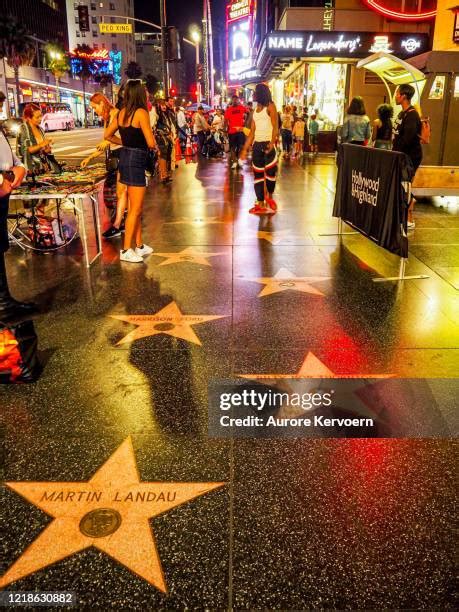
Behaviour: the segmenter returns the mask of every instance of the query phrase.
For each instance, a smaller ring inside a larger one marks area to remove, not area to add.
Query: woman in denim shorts
[[[119,130],[122,143],[119,165],[120,183],[127,186],[129,206],[124,238],[124,248],[120,253],[120,260],[131,263],[143,263],[143,257],[152,253],[153,249],[143,243],[141,233],[141,217],[146,188],[146,173],[148,150],[158,148],[151,128],[147,104],[146,91],[140,79],[127,81],[124,93],[124,106],[114,121],[105,129],[104,138],[108,139]]]

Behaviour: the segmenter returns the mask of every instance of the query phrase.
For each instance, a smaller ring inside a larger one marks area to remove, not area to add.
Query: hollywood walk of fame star
[[[306,277],[297,277],[285,268],[281,268],[273,277],[251,278],[247,280],[266,285],[257,296],[262,297],[281,292],[290,290],[302,292],[320,296],[324,295],[322,292],[311,285],[312,282],[320,282],[330,279],[331,277],[316,276]]]
[[[268,241],[272,244],[276,245],[280,243],[284,240],[286,240],[292,237],[291,230],[279,230],[274,232],[266,231],[258,231],[257,235],[259,239],[262,239]]]
[[[208,260],[208,258],[226,254],[223,252],[213,252],[215,253],[199,251],[191,247],[189,247],[179,252],[163,253],[154,252],[153,255],[167,258],[157,265],[161,266],[179,263],[193,263],[209,266],[213,265]]]
[[[165,334],[191,342],[200,345],[202,344],[192,328],[193,325],[226,317],[227,315],[184,315],[180,310],[175,302],[172,302],[155,314],[143,315],[109,315],[110,317],[136,325],[136,329],[132,331],[116,344],[119,345],[146,337],[161,334]]]
[[[211,217],[202,217],[198,216],[193,218],[189,217],[181,217],[174,221],[168,221],[164,224],[184,224],[196,226],[202,226],[212,224],[221,224],[225,221],[219,220],[217,216]]]
[[[298,373],[294,374],[279,374],[275,373],[261,374],[238,374],[239,377],[248,379],[261,380],[292,379],[325,378],[348,378],[352,379],[369,378],[378,379],[391,378],[393,374],[370,374],[366,373],[348,374],[336,374],[330,369],[320,360],[312,352],[308,352]]]
[[[167,590],[160,559],[149,519],[211,491],[223,486],[224,482],[141,482],[136,463],[131,439],[129,436],[88,482],[6,482],[8,487],[35,505],[54,519],[13,564],[0,579],[0,588],[85,549],[92,546],[102,551],[163,592]]]

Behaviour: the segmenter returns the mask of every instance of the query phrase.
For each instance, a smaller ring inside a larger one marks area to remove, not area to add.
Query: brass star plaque
[[[138,327],[129,333],[116,344],[119,345],[150,336],[161,334],[165,334],[200,345],[202,344],[192,328],[193,325],[207,322],[226,317],[228,315],[184,315],[180,310],[175,302],[172,302],[155,314],[141,315],[108,315],[111,317],[125,322],[132,323]]]
[[[161,266],[173,264],[190,263],[212,266],[208,258],[226,254],[223,252],[205,252],[197,250],[192,247],[189,247],[179,252],[165,253],[154,253],[154,255],[166,258],[166,259],[157,265]]]
[[[88,482],[7,482],[5,485],[55,519],[40,534],[6,572],[0,580],[0,588],[85,549],[89,547],[96,547],[163,592],[167,591],[166,584],[156,544],[149,520],[169,510],[223,486],[224,482],[141,482],[130,436],[121,445],[109,458]]]
[[[285,268],[281,268],[274,277],[252,278],[247,280],[266,285],[257,296],[262,297],[289,290],[302,292],[320,296],[324,295],[321,291],[314,287],[310,284],[325,281],[332,277],[315,276],[305,277],[297,277]]]

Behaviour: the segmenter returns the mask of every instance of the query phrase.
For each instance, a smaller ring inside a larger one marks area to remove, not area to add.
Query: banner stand
[[[338,218],[338,232],[334,233],[322,233],[317,235],[322,236],[332,236],[351,235],[355,235],[360,233],[361,232],[354,231],[344,232],[343,229],[343,222],[341,218]]]
[[[400,257],[400,263],[399,276],[383,278],[373,278],[371,281],[381,283],[381,282],[396,281],[405,280],[426,279],[431,277],[427,275],[417,275],[405,276],[405,270],[406,266],[407,258]]]

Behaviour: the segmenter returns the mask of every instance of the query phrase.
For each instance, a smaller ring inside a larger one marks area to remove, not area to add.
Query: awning
[[[364,68],[377,74],[382,80],[397,86],[401,84],[420,82],[425,80],[425,76],[421,71],[411,64],[392,55],[384,52],[379,52],[361,60],[357,64],[357,68]]]

